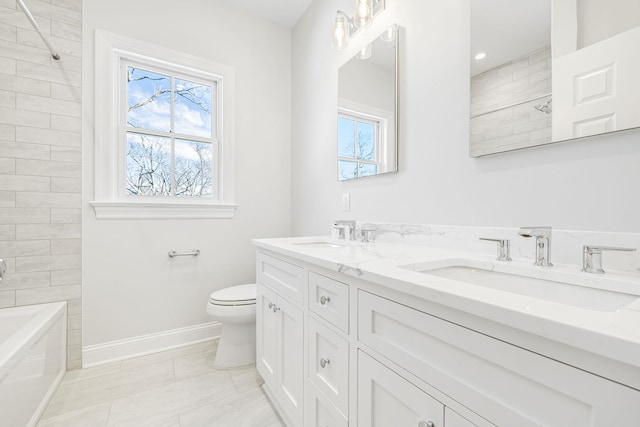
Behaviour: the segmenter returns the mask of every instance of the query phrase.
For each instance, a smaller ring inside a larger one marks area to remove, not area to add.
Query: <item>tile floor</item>
[[[37,427],[228,427],[282,427],[279,418],[260,388],[261,382],[254,365],[226,370],[213,369],[213,362],[218,341],[211,341],[92,368],[68,372],[50,402]]]

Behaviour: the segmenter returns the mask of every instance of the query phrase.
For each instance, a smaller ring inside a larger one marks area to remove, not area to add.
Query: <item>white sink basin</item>
[[[588,273],[575,274],[576,279],[570,280],[550,270],[544,270],[537,267],[527,268],[505,264],[499,265],[487,262],[461,259],[457,259],[446,262],[436,262],[403,266],[403,268],[442,278],[540,299],[591,310],[612,312],[617,311],[639,298],[637,295],[589,286],[582,286],[578,283],[581,275],[586,282],[584,275]],[[497,269],[510,270],[512,271],[497,271]]]

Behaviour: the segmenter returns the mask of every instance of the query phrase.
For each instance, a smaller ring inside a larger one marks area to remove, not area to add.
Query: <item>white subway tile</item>
[[[76,269],[72,269],[56,271],[51,271],[51,286],[60,286],[78,284],[82,284],[82,272],[80,268]]]
[[[72,314],[68,314],[67,317],[67,329],[70,331],[77,330],[81,329],[82,323],[82,316],[78,314],[76,315]]]
[[[17,109],[14,107],[10,108],[4,107],[0,107],[0,123],[6,124],[42,128],[46,129],[50,128],[50,115],[46,113],[42,113]]]
[[[15,160],[11,158],[1,158],[0,156],[0,174],[15,174],[16,170]],[[0,183],[0,189],[2,185],[2,184],[1,180]]]
[[[0,308],[3,308],[14,307],[16,299],[15,298],[15,291],[11,290],[13,291],[0,291]]]
[[[50,287],[50,272],[36,272],[34,273],[14,273],[6,276],[0,284],[0,289],[5,290],[12,290],[36,288],[46,287]]]
[[[71,300],[67,301],[67,312],[71,314],[81,314],[82,312],[82,300],[80,299],[73,299],[75,300]]]
[[[63,72],[72,72],[81,73],[82,69],[82,58],[70,55],[63,55],[64,60],[54,61],[51,63],[51,67],[61,70]]]
[[[81,238],[81,224],[20,224],[16,226],[16,238],[20,241],[44,239],[64,239]],[[49,243],[46,247],[49,248]]]
[[[16,137],[16,126],[14,125],[2,124],[0,122],[0,131],[1,139],[5,141],[15,141]]]
[[[0,175],[0,190],[19,191],[32,191],[37,192],[42,191],[46,192],[50,191],[50,178],[46,177],[26,176],[22,175],[18,176],[14,175],[8,175]]]
[[[71,360],[67,360],[67,371],[71,371],[78,370],[82,369],[82,359],[80,355],[80,358]],[[68,345],[68,349],[74,347],[70,345]],[[67,350],[69,355],[71,350]]]
[[[41,64],[50,64],[50,55],[48,50],[39,49],[27,46],[19,45],[15,43],[4,40],[0,40],[0,54],[4,57],[15,59],[19,61],[24,61],[28,63]]]
[[[74,331],[69,330],[67,333],[67,344],[70,345],[77,345],[82,343],[82,335],[81,330],[72,330]]]
[[[38,192],[16,192],[16,207],[39,207],[62,208],[67,208],[80,207],[81,203],[81,195],[74,193],[60,193]]]
[[[0,253],[4,257],[40,256],[50,254],[50,242],[46,240],[23,241],[17,240],[15,241],[0,241]],[[16,230],[19,240],[19,225]]]
[[[30,22],[24,13],[20,10],[13,7],[9,8],[0,5],[0,22],[22,28],[33,28]],[[43,17],[38,16],[37,19],[39,25],[42,31],[47,34],[50,33],[50,20]]]
[[[0,107],[6,107],[15,108],[16,104],[16,93],[12,91],[0,90]]]
[[[81,268],[81,255],[72,255],[39,256],[26,256],[16,258],[16,272],[56,271]],[[52,277],[52,285],[53,283],[53,275]]]
[[[73,209],[55,208],[51,208],[51,224],[77,224],[81,223],[82,216],[81,209]]]
[[[81,178],[51,177],[51,192],[60,193],[80,193],[82,190],[82,182]]]
[[[51,83],[51,97],[60,100],[64,100],[78,103],[82,103],[82,92],[81,88],[72,86],[55,83]]]
[[[82,12],[82,1],[80,0],[51,0],[51,4],[59,6],[78,12]]]
[[[82,41],[82,29],[80,26],[72,25],[56,21],[51,22],[51,34],[61,38],[77,41]]]
[[[15,225],[0,225],[0,240],[15,240],[16,233],[15,232]],[[1,219],[2,215],[0,212],[0,217]]]
[[[25,159],[16,159],[16,174],[21,175],[49,176],[54,177],[66,177],[77,178],[81,177],[81,165],[77,163],[70,163],[57,161]]]
[[[76,117],[81,117],[81,102],[68,101],[51,98],[25,94],[17,94],[16,101],[16,108],[24,110],[51,113]]]
[[[46,18],[53,21],[57,21],[80,26],[82,25],[82,13],[78,10],[72,10],[68,8],[62,7],[36,0],[30,0],[29,5],[32,12],[35,16]]]
[[[82,246],[80,237],[75,239],[65,239],[51,240],[51,255],[74,254],[80,254]]]
[[[36,304],[52,302],[63,301],[70,299],[80,298],[81,294],[81,285],[69,285],[71,286],[46,287],[44,288],[17,290],[16,293],[16,304],[17,306]]]
[[[11,25],[3,24],[5,23],[0,23],[0,38],[1,40],[5,40],[11,42],[15,42],[16,40],[17,34],[16,27]],[[15,0],[13,3],[16,4]]]
[[[75,71],[56,68],[49,65],[36,64],[22,61],[18,61],[17,64],[16,75],[23,77],[69,85],[79,87],[81,86],[81,73]]]
[[[0,74],[0,89],[5,90],[11,90],[17,93],[21,93],[49,97],[51,93],[50,87],[51,83],[48,82],[10,75]]]
[[[77,132],[71,132],[50,130],[20,126],[16,126],[16,132],[15,139],[20,142],[54,145],[58,146],[81,147],[81,134]]]
[[[0,141],[0,156],[21,159],[35,159],[46,160],[50,158],[51,147],[48,145],[23,143],[7,141]]]
[[[50,220],[50,209],[44,208],[0,208],[0,224],[48,224]]]
[[[82,45],[78,42],[60,38],[49,34],[48,38],[49,42],[53,45],[56,50],[56,52],[63,56],[71,55],[77,57],[81,57],[82,51]],[[17,44],[46,50],[48,51],[37,32],[33,30],[19,28],[17,32]]]
[[[14,59],[2,57],[0,55],[0,73],[6,75],[16,75],[17,69],[17,61]]]
[[[13,191],[0,191],[0,207],[2,208],[15,207],[15,194],[17,194]]]
[[[80,117],[75,117],[51,114],[51,129],[56,130],[68,131],[73,132],[81,132],[82,126]]]

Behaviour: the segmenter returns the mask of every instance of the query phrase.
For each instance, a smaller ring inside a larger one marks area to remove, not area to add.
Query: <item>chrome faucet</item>
[[[552,228],[548,226],[539,226],[535,227],[521,227],[518,233],[520,236],[527,237],[536,237],[536,249],[534,265],[539,266],[550,267],[553,265],[550,260],[551,250],[551,240]]]
[[[622,251],[631,252],[637,250],[633,248],[610,247],[602,246],[595,246],[585,245],[583,248],[583,264],[582,271],[590,273],[603,274],[605,273],[602,267],[602,251]]]
[[[332,227],[338,230],[338,239],[345,239],[346,236],[345,229],[348,229],[349,240],[355,240],[356,232],[356,221],[352,220],[335,220]]]
[[[497,243],[497,260],[502,261],[512,261],[510,254],[510,241],[507,239],[503,239],[485,238],[481,237],[479,240],[495,242]]]

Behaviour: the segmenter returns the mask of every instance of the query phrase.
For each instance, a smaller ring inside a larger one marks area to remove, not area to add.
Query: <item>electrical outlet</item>
[[[350,211],[350,193],[343,193],[342,198],[342,203],[343,211]]]

